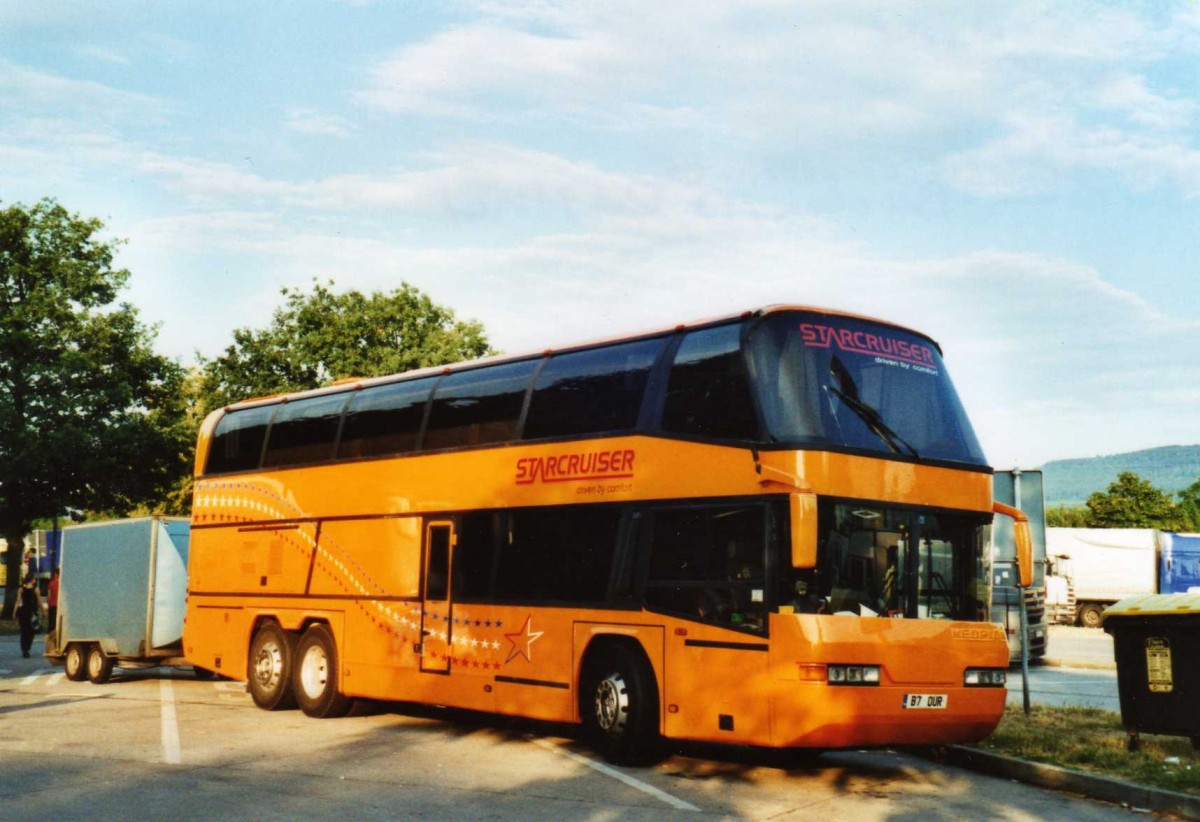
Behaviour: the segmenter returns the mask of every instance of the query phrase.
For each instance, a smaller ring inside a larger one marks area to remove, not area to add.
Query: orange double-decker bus
[[[425,703],[584,725],[610,759],[629,762],[651,754],[663,738],[782,747],[829,748],[974,741],[990,733],[1004,710],[1008,646],[1002,630],[986,621],[985,531],[995,512],[1022,516],[993,502],[991,474],[934,342],[923,334],[882,322],[816,308],[775,307],[536,355],[500,357],[241,403],[210,414],[198,442],[185,645],[189,662],[247,682],[256,704],[269,710],[297,705],[312,717],[340,716],[356,697]],[[1017,523],[1025,545],[1022,573],[1029,574],[1027,526]]]

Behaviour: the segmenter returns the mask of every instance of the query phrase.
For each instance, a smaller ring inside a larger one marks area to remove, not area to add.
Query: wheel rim
[[[273,642],[267,642],[260,648],[254,662],[255,676],[258,683],[264,691],[272,691],[277,688],[281,680],[283,664],[283,654],[279,646]]]
[[[88,661],[88,671],[90,675],[94,677],[99,675],[103,669],[104,659],[100,652],[95,651],[89,654]]]
[[[68,674],[73,675],[77,674],[81,669],[83,664],[81,655],[79,651],[75,646],[67,650],[66,667]]]
[[[328,682],[328,658],[323,648],[315,645],[308,648],[301,661],[300,672],[300,684],[305,694],[311,698],[317,698],[324,692]]]
[[[596,691],[595,703],[596,719],[599,726],[604,732],[611,734],[620,734],[624,729],[628,718],[629,704],[626,683],[620,674],[614,673],[599,681]]]

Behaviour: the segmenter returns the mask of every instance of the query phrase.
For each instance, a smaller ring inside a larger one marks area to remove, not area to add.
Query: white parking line
[[[20,682],[21,687],[26,687],[33,684],[40,676],[47,673],[51,673],[53,669],[38,669],[38,670],[22,679],[21,684]]]
[[[532,738],[533,743],[538,745],[617,780],[629,786],[656,798],[675,809],[687,811],[699,812],[700,808],[607,765],[595,761],[554,744],[547,740],[539,738]]]
[[[47,684],[50,686],[57,686],[65,677],[63,672],[59,671],[50,675],[47,680]]]
[[[164,762],[168,764],[181,764],[181,753],[178,728],[172,683],[169,678],[162,678],[160,682],[160,689],[162,740]]]

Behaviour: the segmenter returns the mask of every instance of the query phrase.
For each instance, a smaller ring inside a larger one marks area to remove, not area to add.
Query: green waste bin
[[[1141,732],[1189,737],[1194,747],[1200,750],[1200,594],[1143,595],[1123,599],[1104,612],[1103,629],[1113,636],[1122,720],[1129,737],[1128,750],[1138,750]]]

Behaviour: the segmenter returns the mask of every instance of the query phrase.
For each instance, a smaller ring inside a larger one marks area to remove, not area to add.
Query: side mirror
[[[792,565],[797,568],[814,568],[817,563],[818,533],[817,526],[817,498],[814,492],[792,492],[789,497]]]
[[[1010,518],[1014,521],[1014,537],[1018,570],[1019,586],[1023,588],[1031,587],[1033,580],[1033,544],[1032,535],[1027,516],[1019,509],[994,501],[993,508],[994,512]]]

